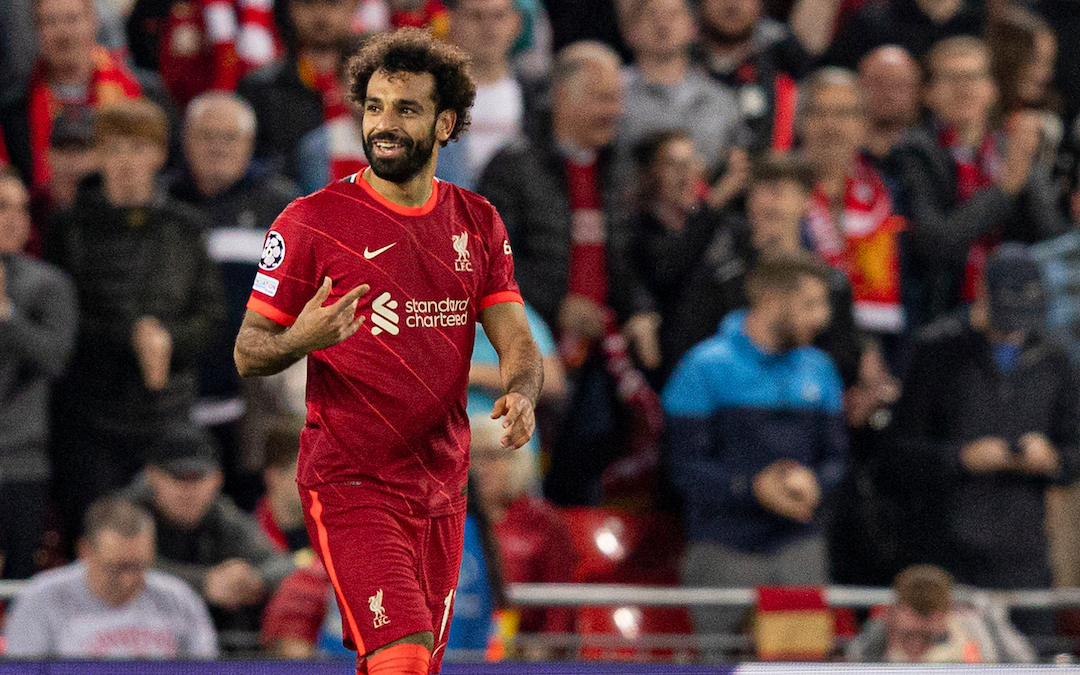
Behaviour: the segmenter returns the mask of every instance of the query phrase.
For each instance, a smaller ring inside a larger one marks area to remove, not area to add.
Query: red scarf
[[[422,7],[416,10],[408,11],[395,10],[391,12],[390,19],[391,26],[396,29],[404,27],[427,28],[436,39],[446,40],[449,29],[449,18],[447,9],[440,0],[428,0]]]
[[[860,157],[852,174],[846,179],[843,208],[838,221],[829,201],[820,188],[815,188],[807,215],[807,230],[813,246],[829,265],[846,272],[852,286],[855,316],[860,326],[873,331],[895,333],[903,330],[904,324],[900,291],[900,260],[898,235],[904,227],[904,220],[894,214],[892,199],[879,173],[864,159]]]
[[[961,144],[954,128],[942,126],[938,135],[939,145],[949,151],[956,167],[957,179],[957,200],[961,205],[967,202],[980,190],[993,186],[1001,171],[1001,157],[998,152],[997,135],[993,132],[986,134],[975,151]],[[988,255],[1000,242],[1000,236],[995,230],[977,238],[970,246],[960,298],[966,303],[974,302],[978,280],[982,277]]]
[[[344,89],[335,71],[317,71],[309,58],[305,56],[301,56],[298,62],[298,73],[301,80],[307,87],[316,91],[320,94],[323,105],[324,121],[333,120],[343,115],[349,114],[349,109],[345,100]]]
[[[32,72],[28,90],[28,112],[32,158],[32,186],[47,186],[51,174],[48,162],[48,149],[54,120],[61,112],[64,105],[81,105],[95,110],[124,99],[133,99],[142,97],[141,88],[133,74],[103,47],[97,45],[92,54],[94,67],[87,89],[87,99],[80,102],[63,102],[56,98],[47,80],[44,63],[39,61]]]

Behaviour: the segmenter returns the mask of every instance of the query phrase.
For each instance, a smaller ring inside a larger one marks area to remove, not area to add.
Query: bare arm
[[[484,310],[480,316],[485,332],[499,355],[500,369],[506,394],[496,402],[492,412],[492,419],[504,417],[503,426],[506,431],[501,439],[503,447],[520,448],[531,438],[535,428],[534,408],[543,386],[543,365],[541,355],[531,335],[523,306],[519,304],[507,302],[494,305]]]
[[[327,276],[314,296],[308,301],[292,326],[286,327],[250,310],[246,314],[236,340],[234,358],[239,374],[244,377],[273,375],[284,370],[311,352],[338,344],[354,334],[365,319],[355,316],[360,297],[369,290],[369,285],[363,284],[351,290],[334,303],[323,306],[331,291],[333,281]]]

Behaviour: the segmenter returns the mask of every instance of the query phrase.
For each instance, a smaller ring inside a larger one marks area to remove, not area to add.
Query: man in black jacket
[[[515,273],[524,297],[556,332],[566,364],[576,369],[577,395],[559,445],[567,451],[554,450],[548,496],[558,503],[586,503],[596,500],[596,480],[613,451],[614,410],[608,405],[612,395],[598,347],[616,318],[645,368],[659,366],[658,315],[629,261],[631,236],[625,199],[629,172],[613,158],[610,148],[622,107],[618,54],[601,43],[583,42],[566,47],[556,58],[552,75],[553,101],[550,135],[537,139],[519,138],[495,155],[480,178],[477,190],[495,205],[505,223],[515,257]]]
[[[1004,134],[993,127],[993,111],[998,95],[989,67],[989,53],[981,39],[955,36],[939,43],[927,56],[926,102],[934,117],[930,123],[912,131],[897,150],[895,161],[899,211],[908,219],[905,273],[904,303],[910,329],[921,326],[973,299],[975,284],[988,252],[1001,241],[1038,242],[1064,232],[1065,224],[1050,177],[1034,160],[1042,146],[1043,126],[1037,114],[1024,112],[1009,120]]]
[[[154,185],[165,158],[168,128],[164,113],[150,102],[126,102],[104,109],[94,121],[95,147],[101,158],[102,176],[86,181],[73,209],[57,218],[50,256],[74,278],[81,311],[76,347],[68,377],[57,387],[57,428],[54,459],[63,520],[69,545],[86,506],[98,497],[127,483],[145,464],[145,452],[164,424],[187,418],[195,393],[197,365],[223,312],[219,274],[207,257],[199,216],[162,195]]]
[[[1080,383],[1063,349],[1041,336],[1046,306],[1038,270],[1025,246],[1006,243],[990,258],[978,299],[971,309],[969,320],[952,317],[931,326],[914,349],[901,396],[895,408],[892,430],[895,446],[888,458],[890,481],[904,497],[903,552],[911,557],[906,563],[938,563],[963,583],[992,588],[1042,588],[1052,584],[1045,530],[1044,498],[1047,487],[1072,483],[1080,466]]]
[[[285,174],[294,180],[299,176],[294,154],[302,138],[326,121],[348,112],[339,80],[339,46],[351,33],[352,21],[360,0],[287,0],[274,4],[275,15],[281,28],[287,51],[285,56],[256,71],[240,81],[236,91],[251,103],[258,117],[257,155],[261,158],[276,158],[284,161]]]

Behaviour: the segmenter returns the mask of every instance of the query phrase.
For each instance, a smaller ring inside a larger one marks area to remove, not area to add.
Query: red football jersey
[[[280,324],[290,326],[326,276],[334,279],[328,305],[364,282],[371,288],[361,299],[358,313],[367,318],[357,333],[340,344],[310,354],[307,367],[307,423],[301,436],[298,481],[309,489],[341,482],[362,486],[365,503],[384,505],[410,515],[439,516],[464,509],[470,435],[466,407],[467,382],[478,312],[496,303],[522,301],[513,274],[512,256],[505,228],[494,207],[484,198],[446,182],[435,181],[430,199],[420,207],[402,207],[383,198],[358,173],[294,202],[282,212],[268,232],[248,308]]]

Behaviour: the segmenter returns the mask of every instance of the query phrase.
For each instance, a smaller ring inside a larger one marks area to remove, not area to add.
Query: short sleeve
[[[279,215],[267,233],[247,308],[284,326],[291,326],[307,301],[314,295],[321,281],[315,248],[319,241],[319,235],[301,220],[303,210],[300,203],[295,202]]]
[[[488,252],[488,266],[477,311],[481,311],[490,306],[505,302],[516,302],[524,305],[515,277],[512,251],[504,223],[492,206],[492,228],[487,238]]]

